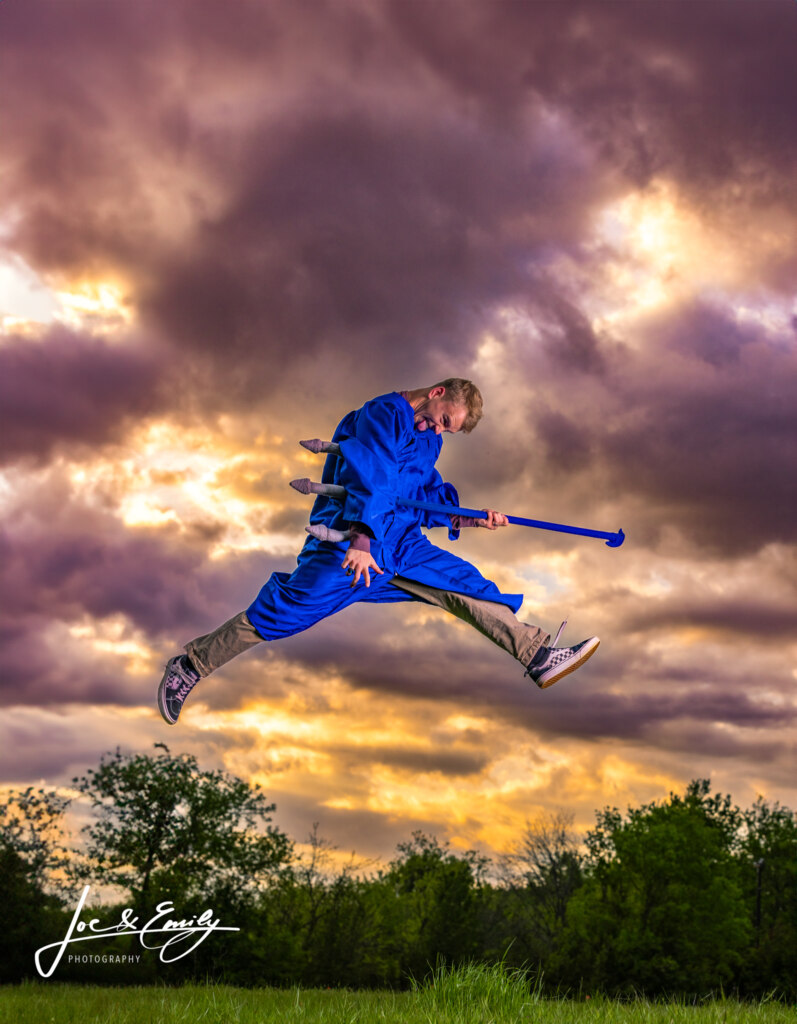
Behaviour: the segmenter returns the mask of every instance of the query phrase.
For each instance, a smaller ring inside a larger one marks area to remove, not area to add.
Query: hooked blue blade
[[[552,531],[598,538],[606,540],[607,546],[618,547],[624,542],[625,535],[622,529],[616,532],[599,531],[550,522],[507,515],[509,523]],[[452,515],[462,515],[474,518],[486,519],[487,515],[484,511],[452,506],[443,505],[436,503],[415,501],[410,499],[398,498],[396,503],[415,508],[432,511],[442,511]]]
[[[599,531],[508,515],[507,520],[513,524],[552,531],[605,539],[607,546],[614,548],[621,546],[626,538],[622,528],[616,532]],[[433,511],[443,511],[452,515],[463,515],[473,518],[486,519],[487,515],[484,511],[401,498],[396,503],[419,509]],[[291,485],[305,493],[319,493],[337,497],[344,489],[335,485],[314,484],[308,480],[291,481]],[[319,439],[299,441],[303,447],[317,454],[323,453],[338,456],[342,455],[338,443],[324,441]]]

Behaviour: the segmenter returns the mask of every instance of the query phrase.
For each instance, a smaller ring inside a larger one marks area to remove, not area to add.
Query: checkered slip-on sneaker
[[[182,654],[174,657],[167,663],[164,674],[159,686],[157,698],[159,711],[166,722],[171,725],[176,724],[183,705],[189,693],[201,679],[186,655]]]
[[[527,675],[541,688],[546,688],[552,685],[565,676],[573,672],[587,661],[599,646],[600,640],[596,637],[592,637],[571,647],[541,647],[527,669]]]

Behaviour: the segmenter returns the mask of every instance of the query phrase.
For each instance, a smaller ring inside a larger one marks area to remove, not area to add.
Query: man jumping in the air
[[[519,622],[515,614],[523,600],[522,594],[503,594],[468,562],[433,545],[421,532],[421,527],[448,526],[450,539],[456,539],[464,525],[494,529],[508,524],[505,515],[489,509],[485,520],[413,509],[396,503],[399,497],[457,506],[457,491],[434,468],[442,446],[441,432],[471,432],[482,416],[482,396],[472,382],[454,377],[428,388],[392,393],[374,399],[342,419],[332,439],[340,445],[340,456],[327,457],[322,481],[345,487],[345,498],[319,495],[313,507],[310,521],[340,532],[351,529],[351,536],[341,543],[308,536],[293,573],[274,572],[249,608],[213,631],[186,644],[185,652],[170,659],[159,687],[158,704],[162,717],[175,725],[186,697],[200,680],[255,644],[291,636],[357,601],[386,603],[413,600],[437,605],[469,623],[521,662],[538,687],[548,687],[583,664],[600,644],[594,636],[572,647],[549,647],[550,635],[539,627]]]

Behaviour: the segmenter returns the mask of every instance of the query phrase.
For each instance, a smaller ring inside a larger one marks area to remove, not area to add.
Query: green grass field
[[[797,1009],[778,1002],[741,1003],[733,1000],[719,999],[696,1003],[639,1000],[623,1002],[600,998],[555,1000],[541,997],[520,976],[499,968],[475,966],[453,971],[439,971],[434,982],[407,992],[294,989],[290,990],[267,989],[249,990],[213,985],[188,985],[178,988],[111,988],[35,983],[0,988],[0,1021],[4,1024],[200,1024],[272,1024],[304,1021],[308,1024],[512,1024],[519,1021],[552,1024],[615,1022],[622,1024],[731,1024],[735,1022],[796,1023]]]

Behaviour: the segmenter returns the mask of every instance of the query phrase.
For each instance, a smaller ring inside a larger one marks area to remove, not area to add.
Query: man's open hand
[[[366,586],[370,586],[370,569],[381,575],[383,571],[377,564],[369,552],[353,549],[349,549],[342,563],[342,567],[349,575],[353,575],[352,588],[356,585],[362,576]]]
[[[487,512],[488,519],[480,519],[476,520],[477,526],[493,530],[499,527],[503,527],[508,525],[508,518],[503,514],[494,510],[488,509],[481,510]]]

